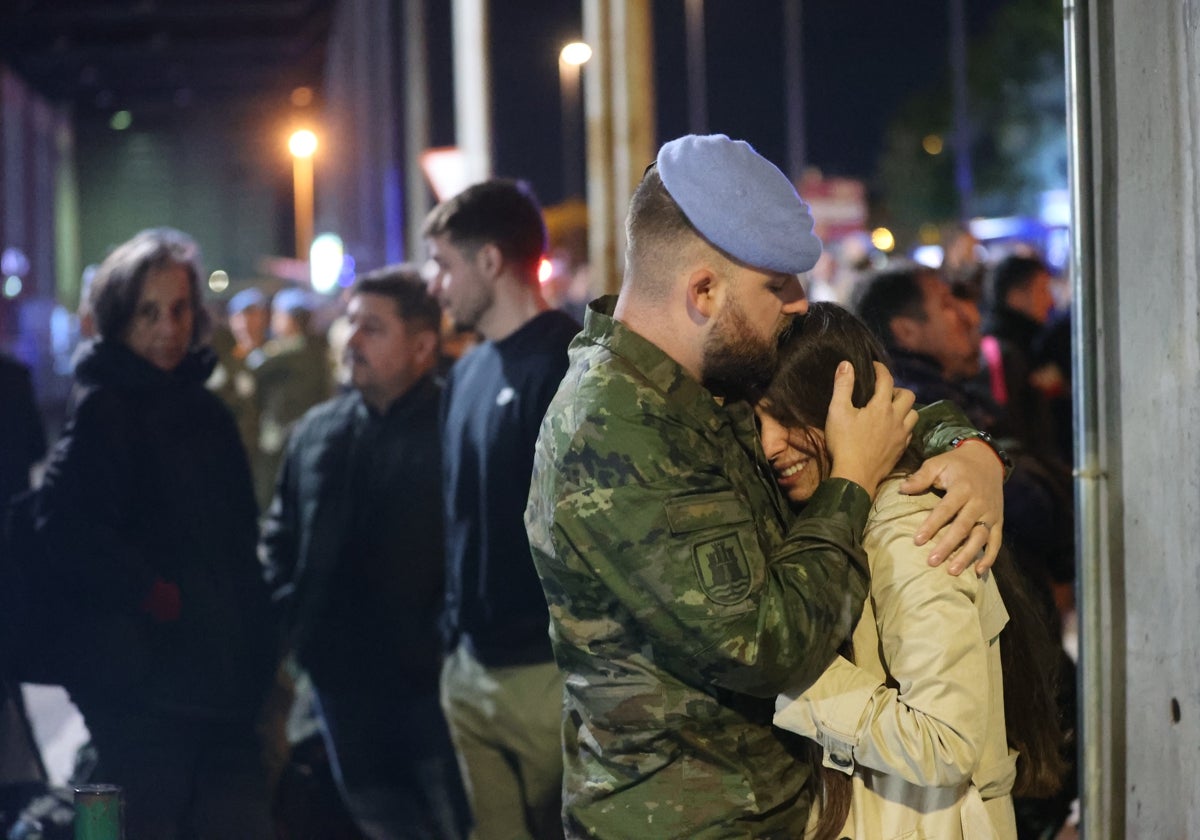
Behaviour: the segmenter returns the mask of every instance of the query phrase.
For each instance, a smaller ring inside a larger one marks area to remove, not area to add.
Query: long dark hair
[[[1028,585],[1004,548],[992,570],[1011,619],[1000,636],[1007,736],[1009,744],[1020,752],[1013,794],[1047,796],[1057,791],[1066,768],[1060,751],[1063,740],[1055,698],[1058,656],[1055,643],[1033,600]],[[792,429],[825,427],[836,367],[846,359],[856,367],[852,403],[859,408],[869,400],[875,388],[874,362],[889,363],[887,353],[870,329],[854,315],[836,304],[814,303],[780,340],[778,371],[760,397],[773,417]],[[814,840],[837,838],[848,816],[852,793],[851,777],[822,765],[821,747],[813,743],[808,752],[819,787],[820,810]],[[908,451],[897,466],[897,471],[907,471],[919,465],[915,455]],[[853,662],[853,651],[847,642],[840,652]],[[821,463],[822,476],[829,474],[828,454]]]

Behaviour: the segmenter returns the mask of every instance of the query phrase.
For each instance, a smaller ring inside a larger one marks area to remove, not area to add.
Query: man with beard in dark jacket
[[[450,839],[465,836],[466,801],[437,693],[442,649],[438,627],[444,584],[438,415],[441,389],[433,374],[438,359],[440,311],[417,274],[404,268],[392,268],[366,275],[356,284],[347,307],[350,332],[346,352],[353,391],[309,410],[291,435],[261,544],[269,582],[282,609],[289,644],[312,679],[327,746],[341,794],[360,828],[372,838]]]
[[[268,596],[256,563],[257,511],[247,462],[231,412],[204,385],[217,362],[204,342],[207,329],[196,243],[184,233],[166,228],[143,231],[116,249],[99,268],[88,296],[100,337],[82,347],[77,359],[74,409],[50,460],[38,500],[37,527],[45,542],[47,580],[61,618],[61,637],[50,642],[60,653],[64,684],[83,713],[101,760],[97,779],[124,787],[127,836],[134,838],[263,838],[271,834],[266,778],[254,723],[275,666],[275,636],[270,626]]]

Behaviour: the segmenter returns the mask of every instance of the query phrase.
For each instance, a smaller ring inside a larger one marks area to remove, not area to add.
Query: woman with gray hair
[[[169,228],[144,230],[114,250],[98,270],[88,296],[98,335],[77,353],[75,406],[52,457],[40,493],[37,526],[45,542],[49,569],[58,583],[62,620],[63,682],[82,711],[101,759],[96,780],[123,786],[130,838],[219,837],[271,837],[267,788],[254,722],[275,668],[275,646],[267,594],[256,559],[257,513],[247,461],[231,413],[203,386],[216,361],[205,341],[209,322],[202,304],[198,246],[188,235]]]

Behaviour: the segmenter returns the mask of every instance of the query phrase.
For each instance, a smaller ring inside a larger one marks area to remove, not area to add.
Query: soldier
[[[230,298],[226,308],[228,320],[230,345],[218,349],[218,364],[206,385],[223,400],[233,413],[238,426],[239,434],[249,456],[256,451],[259,419],[255,389],[255,380],[246,360],[266,342],[269,316],[266,296],[257,287],[250,287],[239,292]]]
[[[543,421],[525,524],[550,611],[552,643],[566,681],[564,817],[568,837],[803,837],[812,795],[807,766],[789,735],[770,727],[778,690],[820,674],[860,614],[867,581],[861,540],[872,493],[899,457],[916,421],[910,391],[894,391],[882,365],[874,398],[861,410],[849,403],[854,373],[842,363],[826,430],[833,470],[798,517],[788,513],[761,448],[750,406],[735,399],[738,387],[767,379],[774,368],[776,337],[807,304],[796,274],[812,267],[821,251],[807,207],[783,174],[745,143],[718,136],[680,138],[665,145],[633,196],[627,222],[626,272],[620,295],[591,303],[583,333],[572,345],[570,367]],[[989,541],[985,564],[998,547],[1002,466],[989,447],[973,442],[953,454],[931,458],[909,481],[908,490],[950,486],[942,504],[921,527],[921,543],[950,520],[929,560],[938,563],[967,536],[949,567],[959,573]],[[927,452],[972,432],[945,424],[919,437]]]
[[[293,424],[310,408],[330,397],[333,391],[332,376],[323,337],[313,334],[309,328],[315,303],[311,295],[302,289],[288,288],[277,292],[272,302],[271,328],[272,338],[248,357],[247,364],[254,374],[259,422],[257,445],[254,462],[256,493],[260,508],[265,510],[271,501],[276,477],[283,458],[284,447]]]

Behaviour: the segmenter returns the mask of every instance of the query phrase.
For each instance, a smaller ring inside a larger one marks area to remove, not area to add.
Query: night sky
[[[808,161],[826,174],[871,178],[887,124],[896,107],[912,94],[937,86],[949,69],[949,14],[946,0],[906,0],[902,3],[880,3],[876,0],[808,0],[803,7],[803,39]],[[557,62],[560,45],[581,35],[580,3],[569,0],[523,0],[519,3],[492,2],[493,95],[496,175],[530,179],[545,204],[559,201],[562,191],[561,125]],[[783,10],[780,0],[707,0],[705,6],[709,129],[748,141],[781,167],[786,161],[786,123],[784,112]],[[684,0],[654,0],[658,142],[688,133]],[[430,4],[434,143],[453,144],[449,3]],[[1008,0],[967,0],[968,38],[985,31],[995,12]]]

